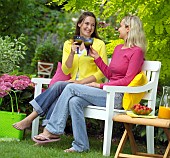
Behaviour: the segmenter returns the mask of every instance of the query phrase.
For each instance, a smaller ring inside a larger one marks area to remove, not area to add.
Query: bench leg
[[[103,149],[103,155],[106,156],[110,156],[111,143],[112,137],[112,133],[113,123],[112,119],[107,119],[109,120],[105,120],[104,134]]]
[[[146,130],[147,144],[147,153],[154,154],[154,127],[152,126],[146,126]]]
[[[39,122],[39,117],[37,117],[37,118],[33,120],[32,125],[32,131],[31,136],[32,138],[36,135],[38,134]]]

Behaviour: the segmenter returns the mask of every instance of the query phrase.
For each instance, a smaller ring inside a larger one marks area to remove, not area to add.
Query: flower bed
[[[11,111],[11,105],[14,105],[14,109],[15,113],[16,111],[25,113],[29,113],[32,111],[32,107],[30,105],[29,107],[29,102],[33,97],[34,86],[29,77],[27,76],[22,75],[18,76],[5,74],[0,77],[0,110],[5,111]]]

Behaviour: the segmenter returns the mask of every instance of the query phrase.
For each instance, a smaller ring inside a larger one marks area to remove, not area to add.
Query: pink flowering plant
[[[19,76],[5,74],[0,77],[0,110],[7,111],[12,111],[13,107],[15,112],[20,112],[29,113],[30,109],[29,102],[33,97],[33,94],[34,86],[28,76],[21,75]]]

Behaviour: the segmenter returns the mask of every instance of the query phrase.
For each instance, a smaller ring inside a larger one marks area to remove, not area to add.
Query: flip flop
[[[34,142],[38,143],[39,144],[47,143],[59,141],[60,140],[59,136],[58,138],[50,138],[43,136],[45,135],[40,134],[38,135],[36,136],[38,136],[42,138],[43,138],[43,140],[35,138],[37,137],[35,136],[32,138]]]
[[[72,147],[68,149],[63,150],[65,151],[63,152],[69,153],[78,152]]]

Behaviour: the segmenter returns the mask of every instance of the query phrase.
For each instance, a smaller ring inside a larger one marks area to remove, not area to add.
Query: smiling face
[[[90,38],[93,33],[95,29],[95,19],[93,17],[89,16],[87,16],[82,22],[77,25],[80,27],[80,36],[82,36],[86,38]]]
[[[120,34],[119,33],[119,38],[123,39],[125,41],[127,38],[129,30],[129,27],[125,26],[124,19],[123,19],[120,24],[120,26],[118,30],[118,31]]]

